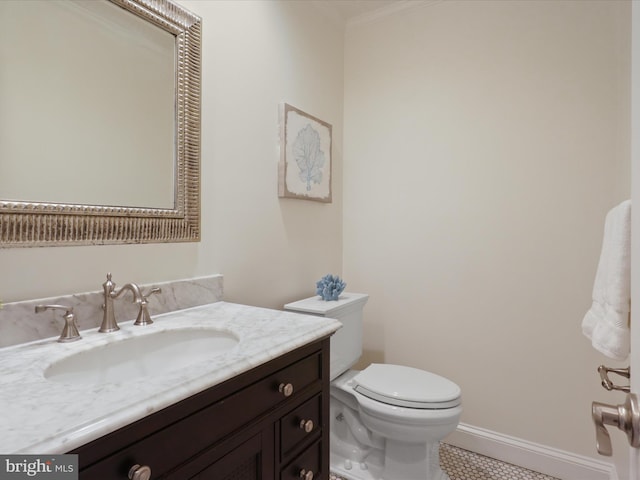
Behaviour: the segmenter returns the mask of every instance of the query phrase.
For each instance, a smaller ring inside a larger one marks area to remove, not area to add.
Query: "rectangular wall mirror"
[[[0,247],[198,241],[200,237],[200,120],[201,60],[201,19],[168,0],[102,0],[96,1],[60,0],[3,0],[0,4],[0,61],[4,65],[0,77]]]

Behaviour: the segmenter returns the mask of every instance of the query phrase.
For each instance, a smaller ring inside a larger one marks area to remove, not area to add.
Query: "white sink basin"
[[[50,381],[62,383],[85,384],[123,383],[139,377],[150,377],[166,375],[196,364],[209,361],[218,355],[230,350],[239,343],[239,338],[230,332],[213,329],[178,329],[158,332],[119,340],[68,356],[51,364],[44,372],[44,377]]]

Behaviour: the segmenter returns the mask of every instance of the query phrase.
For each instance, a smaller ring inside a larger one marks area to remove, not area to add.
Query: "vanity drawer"
[[[263,397],[255,397],[250,400],[256,402],[264,401],[268,407],[274,407],[286,399],[294,397],[300,392],[314,384],[317,383],[319,390],[322,377],[322,355],[317,353],[283,369],[264,381],[261,386]]]
[[[321,441],[317,441],[308,448],[291,462],[286,467],[282,469],[280,476],[280,480],[305,480],[305,478],[312,478],[316,480],[323,479],[323,475],[328,475],[328,472],[322,472],[322,448]]]
[[[322,428],[322,399],[321,395],[316,395],[282,418],[280,422],[280,442],[281,460],[290,454],[292,450],[306,440],[317,436]]]

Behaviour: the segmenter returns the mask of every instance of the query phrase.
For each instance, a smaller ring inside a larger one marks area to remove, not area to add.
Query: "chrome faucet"
[[[121,287],[119,291],[116,291],[116,284],[111,280],[112,276],[110,272],[107,275],[107,280],[103,285],[104,304],[103,305],[103,319],[99,331],[105,333],[116,331],[120,329],[116,322],[114,310],[113,300],[119,297],[125,291],[130,290],[134,296],[133,301],[138,304],[142,303],[144,297],[143,297],[139,287],[134,283],[128,283]]]

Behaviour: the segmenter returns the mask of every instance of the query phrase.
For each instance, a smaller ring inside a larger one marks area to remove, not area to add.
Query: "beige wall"
[[[116,281],[145,283],[215,273],[224,273],[226,300],[273,307],[313,293],[314,281],[326,273],[344,273],[349,289],[372,294],[366,312],[366,360],[382,360],[417,366],[449,376],[463,387],[465,407],[464,422],[585,455],[594,455],[594,434],[588,412],[593,399],[615,403],[599,386],[594,367],[607,359],[595,353],[580,333],[579,324],[589,304],[605,211],[629,195],[628,71],[629,4],[614,2],[441,2],[349,28],[346,36],[311,2],[181,0],[182,4],[203,17],[202,243],[182,244],[18,249],[0,249],[0,298],[9,301],[98,289],[109,270]],[[329,205],[277,198],[277,105],[284,100],[334,125],[334,202]],[[342,215],[343,91],[345,98],[345,200]]]
[[[602,391],[595,368],[607,359],[594,351],[581,333],[580,324],[590,300],[606,211],[630,195],[629,121],[630,3],[605,1],[509,2],[447,1],[414,8],[372,22],[353,25],[346,32],[345,56],[344,275],[350,289],[371,294],[365,317],[365,361],[383,361],[410,365],[446,375],[462,386],[465,423],[595,458],[595,434],[589,413],[592,399],[614,403],[622,397]]]
[[[327,272],[340,273],[342,264],[342,177],[343,43],[342,27],[334,25],[315,6],[296,2],[260,1],[184,1],[179,2],[203,18],[202,186],[202,242],[189,244],[145,245],[19,249],[0,249],[0,298],[9,301],[99,289],[107,271],[113,272],[114,280],[120,284],[130,281],[145,283],[217,273],[225,275],[225,296],[227,300],[279,308],[283,303],[314,293],[315,281]],[[278,130],[278,106],[283,100],[332,124],[334,148],[333,204],[278,199],[277,194]],[[77,179],[71,179],[66,188],[72,188]]]

